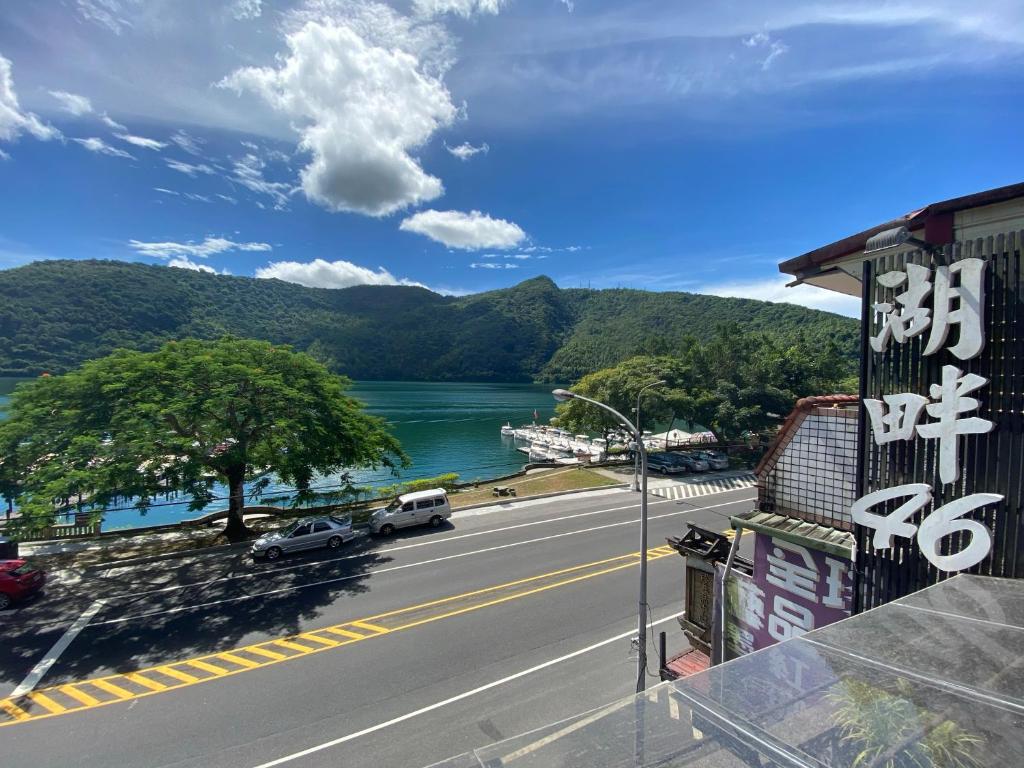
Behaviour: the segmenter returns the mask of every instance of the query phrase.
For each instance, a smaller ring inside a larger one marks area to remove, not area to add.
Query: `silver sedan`
[[[324,516],[305,518],[296,521],[281,530],[264,534],[253,543],[251,550],[253,557],[265,557],[269,560],[275,560],[285,553],[322,547],[337,548],[354,537],[351,520],[348,516]]]

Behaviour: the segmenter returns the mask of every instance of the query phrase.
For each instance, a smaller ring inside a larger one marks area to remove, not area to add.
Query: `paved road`
[[[411,531],[385,541],[361,538],[339,551],[294,556],[272,564],[253,562],[241,554],[209,556],[110,570],[69,586],[54,585],[40,600],[5,614],[0,673],[0,694],[7,695],[32,673],[76,621],[80,629],[28,696],[0,702],[0,748],[4,767],[87,766],[421,766],[605,703],[632,691],[635,678],[629,638],[635,628],[638,499],[628,491],[608,490],[460,514],[445,531]],[[663,546],[666,535],[681,534],[689,521],[720,531],[728,528],[727,516],[749,509],[754,490],[742,488],[684,500],[650,498],[650,601],[653,618],[677,649],[684,640],[671,616],[681,610],[683,571],[680,557]]]

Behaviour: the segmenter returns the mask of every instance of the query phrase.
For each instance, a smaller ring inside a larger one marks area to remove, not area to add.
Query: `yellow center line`
[[[353,643],[508,602],[632,567],[639,563],[639,553],[633,552],[455,595],[296,635],[175,662],[155,667],[57,686],[43,690],[58,691],[81,703],[82,707],[64,707],[48,698],[52,707],[36,699],[0,699],[0,727],[28,720],[37,720],[115,703],[120,700],[140,698],[227,677]],[[397,626],[385,627],[378,621],[444,606],[452,609],[429,613]],[[114,695],[118,699],[100,701],[75,686],[91,685]],[[670,548],[659,547],[648,550],[649,559],[656,560],[675,553]],[[209,671],[215,677],[197,677],[175,668],[182,665]],[[128,681],[149,690],[135,694],[115,684],[114,680]],[[151,673],[182,681],[177,684],[165,686],[145,676]],[[26,700],[33,701],[49,711],[39,712],[23,709]],[[234,664],[239,669],[225,669],[208,662],[219,659]],[[335,642],[314,634],[326,632],[348,639],[342,642]],[[267,645],[276,645],[298,653],[289,655],[269,650]],[[486,598],[455,607],[453,603],[475,597]],[[353,627],[373,634],[361,635],[344,627]],[[263,661],[246,659],[242,653],[267,659]],[[301,645],[295,639],[304,639],[312,645]],[[3,712],[11,719],[4,722]],[[46,697],[37,691],[33,695]]]

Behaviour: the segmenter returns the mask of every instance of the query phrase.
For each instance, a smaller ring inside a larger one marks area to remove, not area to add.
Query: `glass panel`
[[[990,694],[1000,699],[1014,700],[1024,708],[1024,667],[1018,663],[1024,646],[1024,630],[908,608],[893,604],[883,609],[858,616],[855,620],[836,623],[809,638],[891,667],[893,671],[922,676],[928,680],[940,680]]]
[[[897,604],[959,615],[1024,628],[1024,590],[1020,590],[1020,581],[989,577],[964,575],[917,592],[900,600]]]

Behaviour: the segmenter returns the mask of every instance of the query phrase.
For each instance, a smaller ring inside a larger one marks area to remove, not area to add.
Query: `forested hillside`
[[[857,349],[857,323],[850,319],[797,306],[683,293],[655,293],[631,290],[561,290],[547,277],[538,277],[506,289],[461,297],[445,297],[421,288],[400,286],[362,286],[339,290],[313,289],[279,281],[225,276],[114,261],[42,261],[0,273],[0,377],[64,371],[120,347],[152,351],[164,340],[189,337],[214,338],[226,333],[287,344],[312,353],[354,379],[570,381],[639,353],[672,353],[687,335],[707,340],[721,323],[735,322],[744,330],[762,330],[784,341],[835,342],[852,361]]]

